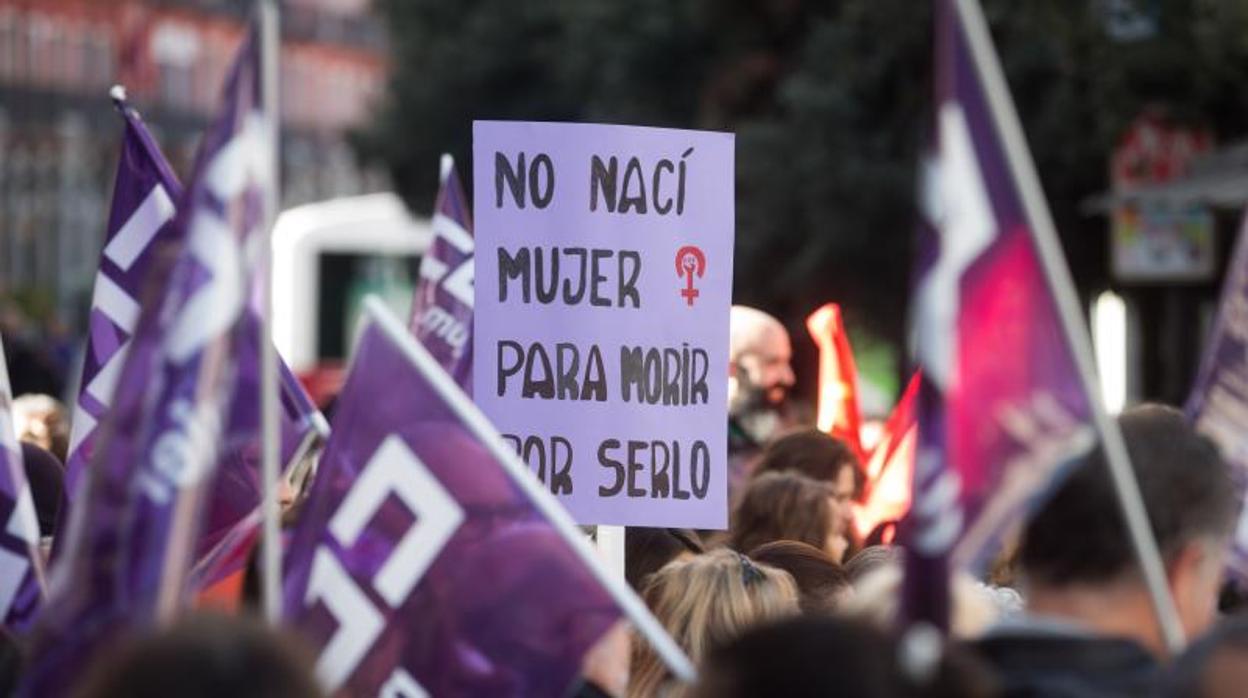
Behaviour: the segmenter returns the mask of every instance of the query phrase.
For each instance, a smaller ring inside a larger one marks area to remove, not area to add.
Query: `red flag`
[[[911,485],[917,435],[917,414],[915,406],[921,375],[916,372],[882,428],[880,438],[866,462],[866,483],[862,504],[856,505],[855,526],[860,539],[865,539],[879,524],[900,521],[909,510],[912,498]]]
[[[807,329],[820,350],[819,393],[817,424],[819,429],[849,444],[861,461],[866,460],[860,437],[861,417],[857,393],[857,373],[851,349],[838,304],[828,302],[807,318]]]

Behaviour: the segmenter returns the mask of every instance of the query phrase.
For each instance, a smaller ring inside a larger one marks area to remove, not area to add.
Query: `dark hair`
[[[1124,412],[1118,419],[1156,541],[1164,558],[1169,559],[1189,543],[1206,536],[1228,536],[1233,529],[1239,503],[1228,469],[1211,442],[1193,429],[1178,410],[1158,405],[1143,405]],[[1040,584],[1105,583],[1135,569],[1133,550],[1123,521],[1117,495],[1102,452],[1098,447],[1082,457],[1046,504],[1025,527],[1019,549],[1020,569],[1028,580]]]
[[[799,698],[846,695],[864,698],[935,698],[945,696],[967,698],[995,695],[995,686],[984,668],[951,645],[942,657],[937,658],[926,683],[909,679],[901,664],[897,642],[860,622],[831,616],[804,616],[754,628],[709,653],[692,694],[697,698],[742,698],[771,695]]]
[[[58,512],[61,503],[64,478],[64,467],[54,454],[38,446],[22,441],[21,446],[24,468],[30,487],[40,534],[44,536],[55,535]]]
[[[822,550],[808,544],[789,540],[782,540],[765,544],[754,549],[748,554],[751,559],[789,572],[797,584],[801,610],[806,613],[827,613],[836,610],[840,595],[850,589],[848,577],[839,565]]]
[[[168,696],[187,698],[213,698],[220,696],[240,698],[316,698],[323,695],[312,674],[312,659],[289,639],[249,616],[226,616],[214,614],[200,614],[185,618],[166,630],[126,643],[94,664],[80,695],[84,698],[161,698]]]
[[[855,474],[855,489],[860,490],[863,483],[862,467],[851,447],[841,440],[813,428],[798,430],[785,434],[769,444],[764,450],[754,471],[756,477],[769,472],[795,471],[813,479],[824,482],[834,482],[845,467],[852,467]]]
[[[1209,633],[1191,645],[1170,667],[1163,678],[1161,696],[1168,698],[1197,698],[1208,695],[1222,695],[1237,694],[1244,687],[1236,685],[1227,685],[1228,681],[1237,677],[1219,677],[1217,673],[1211,673],[1211,664],[1220,656],[1242,664],[1248,656],[1248,617],[1239,616],[1227,619],[1214,626]],[[1217,693],[1216,688],[1229,689],[1226,693]]]
[[[827,486],[794,472],[787,471],[766,473],[754,479],[745,491],[735,513],[728,543],[733,549],[743,552],[777,540],[795,540],[823,549],[826,544],[831,524],[831,508]]]
[[[901,555],[898,549],[890,546],[876,545],[867,547],[859,551],[844,564],[843,569],[851,584],[857,584],[861,579],[875,570],[890,564],[901,562]]]
[[[648,577],[668,563],[685,553],[701,554],[704,550],[696,535],[690,531],[679,529],[636,527],[626,527],[625,532],[625,574],[628,584],[638,592],[642,590]]]

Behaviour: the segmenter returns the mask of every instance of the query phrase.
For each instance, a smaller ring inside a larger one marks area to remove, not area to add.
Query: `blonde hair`
[[[734,638],[749,628],[762,622],[798,614],[798,595],[795,582],[788,573],[770,566],[755,563],[745,556],[726,549],[720,549],[690,558],[669,563],[651,576],[643,591],[643,598],[665,629],[697,666],[711,648]],[[666,666],[645,641],[637,641],[634,646],[629,696],[654,696],[673,679]],[[682,689],[674,689],[664,695],[681,695]]]

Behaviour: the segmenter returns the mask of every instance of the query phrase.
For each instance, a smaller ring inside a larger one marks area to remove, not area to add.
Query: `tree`
[[[793,0],[550,0],[520,3],[509,0],[383,0],[378,7],[391,28],[395,70],[386,102],[373,128],[360,136],[361,152],[385,161],[401,194],[417,210],[428,211],[434,198],[437,156],[446,149],[464,159],[470,152],[471,120],[484,118],[598,121],[733,130],[737,135],[737,227],[735,285],[736,299],[770,309],[798,333],[805,314],[829,299],[842,302],[854,329],[904,345],[915,212],[916,170],[930,115],[931,49],[930,4],[911,0],[846,0],[840,3]],[[1015,98],[1076,277],[1087,289],[1104,280],[1106,263],[1103,219],[1086,217],[1081,201],[1107,188],[1109,154],[1126,125],[1147,106],[1160,106],[1179,119],[1206,124],[1222,139],[1240,135],[1248,121],[1248,93],[1237,84],[1248,71],[1248,11],[1236,4],[1194,0],[1133,0],[1055,3],[1050,0],[987,0],[986,7]],[[1139,13],[1151,31],[1127,40],[1114,35],[1109,10]]]

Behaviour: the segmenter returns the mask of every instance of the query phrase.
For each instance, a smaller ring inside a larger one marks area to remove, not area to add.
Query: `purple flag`
[[[6,628],[20,631],[25,629],[38,609],[42,598],[44,583],[44,569],[39,550],[39,529],[30,488],[27,480],[11,412],[12,395],[3,344],[0,340],[0,520],[3,524],[3,531],[0,535],[0,615]]]
[[[937,2],[935,150],[925,167],[917,299],[917,355],[923,374],[919,402],[920,437],[916,461],[914,504],[903,534],[911,554],[906,599],[911,612],[940,623],[946,601],[946,565],[979,567],[986,563],[1001,535],[1041,502],[1071,459],[1094,444],[1089,404],[1033,239],[1033,223],[1028,219],[1003,146],[1000,125],[995,121],[955,2]]]
[[[138,312],[137,299],[161,244],[182,242],[185,227],[171,224],[181,187],[167,161],[136,111],[126,104],[122,90],[114,90],[114,99],[125,120],[122,153],[115,183],[113,207],[95,289],[82,386],[71,431],[71,447],[60,519],[64,522],[92,450],[94,430],[110,404]],[[260,325],[259,314],[254,307],[249,307],[236,361],[239,377],[222,442],[219,473],[208,502],[203,535],[197,547],[198,556],[206,555],[260,504],[259,460],[260,421],[258,408]],[[287,366],[279,359],[281,407],[280,414],[281,462],[288,466],[302,457],[315,438],[327,436],[327,424]]]
[[[421,262],[420,278],[415,291],[409,327],[440,364],[467,393],[472,392],[472,335],[474,292],[474,246],[470,208],[450,155],[443,155],[440,187],[437,197],[432,224],[434,235],[433,243]]]
[[[92,453],[96,427],[112,404],[115,389],[139,315],[139,298],[161,247],[181,240],[184,230],[171,224],[175,214],[175,202],[181,195],[181,187],[168,163],[138,114],[125,102],[124,91],[115,87],[113,95],[117,107],[124,119],[124,132],[107,231],[93,293],[85,360],[78,397],[74,406],[63,500],[72,501]]]
[[[65,552],[54,571],[50,602],[37,625],[32,648],[32,665],[24,678],[23,691],[31,695],[65,694],[99,647],[125,628],[141,628],[176,611],[184,601],[186,582],[199,532],[201,502],[212,481],[235,385],[243,378],[235,361],[247,343],[247,297],[265,237],[266,187],[272,187],[270,128],[261,86],[257,32],[251,31],[227,79],[221,110],[204,137],[190,184],[179,204],[175,225],[185,229],[185,243],[176,257],[158,267],[146,293],[111,408],[97,433],[96,452],[71,516]]]
[[[1243,437],[1248,430],[1248,215],[1242,223],[1234,254],[1230,262],[1212,335],[1209,340],[1195,383],[1186,406],[1186,412],[1198,430],[1214,441],[1233,468],[1239,486],[1248,491],[1248,441]],[[1248,585],[1248,507],[1245,507],[1235,537],[1229,562],[1230,569],[1241,585]]]
[[[603,570],[574,525],[438,364],[379,303],[369,302],[371,319],[360,340],[313,490],[290,545],[285,562],[285,616],[321,652],[316,667],[325,687],[353,695],[564,696],[579,672],[581,657],[625,610],[644,631],[658,626],[622,582]],[[656,646],[670,639],[658,632]]]

